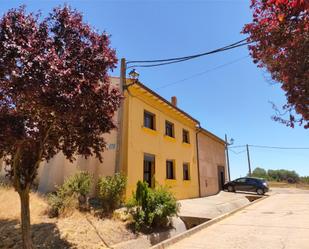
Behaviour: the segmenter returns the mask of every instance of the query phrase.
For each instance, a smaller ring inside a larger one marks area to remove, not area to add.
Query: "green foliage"
[[[252,173],[252,176],[255,177],[262,178],[266,179],[267,177],[267,173],[265,169],[257,167],[257,168],[254,169]]]
[[[119,207],[120,207],[123,197],[127,181],[125,176],[121,174],[117,173],[113,176],[101,177],[98,182],[98,187],[99,197],[101,201],[104,211],[108,213],[113,211]]]
[[[57,187],[57,191],[48,195],[48,202],[50,207],[49,212],[50,216],[57,216],[61,214],[64,214],[82,205],[86,200],[86,195],[91,191],[92,176],[87,172],[78,172],[66,180],[63,185]]]
[[[4,176],[0,176],[0,187],[3,188],[8,188],[12,187],[12,185],[11,181]]]
[[[78,207],[78,196],[75,194],[69,195],[61,188],[60,188],[55,192],[57,193],[53,193],[49,194],[47,200],[49,205],[49,209],[48,212],[50,217],[56,217],[60,215],[64,215],[64,216],[71,212]]]
[[[267,175],[268,175],[268,179],[272,181],[276,181],[280,182],[282,181],[286,181],[290,183],[295,183],[299,182],[299,175],[294,171],[287,170],[283,169],[278,169],[280,170],[268,170]]]
[[[291,183],[296,183],[300,181],[300,177],[299,176],[295,171],[285,170],[286,169],[273,170],[271,169],[266,172],[266,170],[258,167],[254,169],[252,173],[252,176],[266,179],[270,181],[275,181],[280,182],[285,181]]]
[[[74,193],[84,196],[88,194],[89,193],[91,189],[92,177],[89,173],[85,171],[81,171],[68,178],[61,187],[65,192],[67,195],[71,195]]]
[[[300,182],[307,184],[309,184],[309,176],[302,176],[304,177],[300,177]]]
[[[139,231],[142,227],[149,228],[160,226],[166,226],[169,222],[169,218],[177,214],[179,209],[179,205],[176,201],[176,199],[167,187],[160,186],[155,189],[149,188],[147,183],[139,181],[137,184],[137,188],[132,200],[128,204],[129,213],[132,215],[134,222],[135,229]]]

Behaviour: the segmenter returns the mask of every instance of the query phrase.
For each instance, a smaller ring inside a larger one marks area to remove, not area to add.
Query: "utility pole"
[[[118,110],[118,128],[117,141],[116,162],[115,173],[120,172],[121,172],[123,161],[123,153],[124,155],[123,149],[123,145],[124,141],[123,136],[124,138],[124,116],[123,118],[124,110],[124,101],[123,99]],[[120,81],[119,90],[123,95],[126,84],[126,62],[125,58],[121,58],[120,75]]]
[[[247,151],[248,164],[249,172],[249,176],[251,176],[251,167],[250,158],[249,147],[247,143],[246,147]]]
[[[231,181],[230,174],[230,165],[229,158],[228,147],[228,143],[227,136],[225,133],[225,143],[226,153],[227,161],[228,173],[228,177],[229,181]]]
[[[124,86],[125,88],[126,82],[126,59],[124,58],[121,59],[120,75],[120,83],[121,91],[123,91]]]

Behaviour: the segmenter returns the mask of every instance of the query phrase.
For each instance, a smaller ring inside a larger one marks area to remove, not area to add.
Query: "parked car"
[[[267,192],[269,191],[268,183],[264,179],[249,177],[242,177],[244,178],[239,178],[235,180],[225,183],[223,187],[224,189],[230,192],[242,191],[251,192],[255,192],[260,195],[262,195]]]

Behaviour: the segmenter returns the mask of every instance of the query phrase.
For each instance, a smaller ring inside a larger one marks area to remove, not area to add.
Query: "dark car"
[[[267,182],[263,179],[250,177],[242,177],[244,178],[239,178],[235,180],[225,183],[223,187],[224,189],[230,192],[240,191],[251,192],[255,192],[260,195],[262,195],[270,190],[269,189]]]

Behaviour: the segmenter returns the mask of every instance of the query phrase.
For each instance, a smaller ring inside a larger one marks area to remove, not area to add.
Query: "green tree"
[[[300,179],[299,175],[294,171],[287,170],[283,169],[278,169],[280,170],[268,170],[268,172],[267,172],[269,180],[281,182],[282,181],[286,181],[291,183],[295,183],[299,181]]]
[[[252,173],[252,176],[261,178],[265,178],[266,180],[267,176],[267,173],[265,169],[258,167],[254,169]]]

